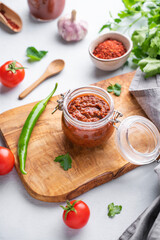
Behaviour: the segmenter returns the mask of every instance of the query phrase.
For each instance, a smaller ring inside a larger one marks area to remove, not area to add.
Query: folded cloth
[[[160,196],[156,198],[149,208],[148,208],[138,217],[136,221],[132,223],[122,235],[119,239],[120,240],[159,240],[160,238]]]
[[[138,68],[130,86],[129,90],[135,98],[147,115],[151,120],[157,127],[160,131],[160,75],[155,75],[157,76],[146,78],[145,80],[144,73],[139,69]]]
[[[160,196],[153,201],[153,203],[135,220],[136,221],[132,223],[122,235],[119,239],[120,240],[160,240]],[[160,183],[160,164],[154,169],[158,176]]]
[[[130,86],[129,90],[133,95],[136,99],[147,115],[153,122],[157,127],[160,131],[160,75],[159,75],[145,79],[144,74],[140,69],[137,69],[136,73],[134,77]],[[160,240],[160,195],[154,201],[137,219],[136,221],[132,223],[122,235],[118,240]],[[160,183],[160,164],[154,169],[159,178]]]

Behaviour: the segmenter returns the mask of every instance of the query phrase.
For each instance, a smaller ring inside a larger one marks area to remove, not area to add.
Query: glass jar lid
[[[160,139],[159,132],[155,125],[149,120],[146,118],[141,116],[135,115],[136,116],[131,116],[124,119],[120,124],[116,132],[116,143],[119,151],[123,158],[132,163],[137,165],[141,165],[148,164],[156,160],[159,155],[160,151]]]

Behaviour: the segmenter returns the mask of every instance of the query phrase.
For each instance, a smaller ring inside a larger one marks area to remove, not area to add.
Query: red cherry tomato
[[[19,62],[15,61],[8,61],[0,67],[0,81],[4,86],[12,88],[19,84],[24,78],[25,74],[25,72],[24,68]]]
[[[15,160],[14,157],[13,153],[8,149],[4,147],[1,147],[0,145],[0,175],[4,175],[10,172],[12,169],[14,165]]]
[[[71,228],[75,229],[79,229],[85,226],[87,223],[89,219],[90,215],[90,211],[88,206],[87,205],[87,204],[80,200],[78,201],[74,200],[70,202],[68,200],[67,202],[67,206],[65,208],[63,207],[64,210],[63,215],[63,220],[66,225]]]

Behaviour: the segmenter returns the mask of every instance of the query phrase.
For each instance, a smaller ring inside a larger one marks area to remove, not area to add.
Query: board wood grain
[[[107,143],[95,148],[89,149],[85,149],[74,145],[67,140],[62,132],[61,123],[61,112],[57,111],[54,115],[51,115],[52,110],[56,105],[56,101],[60,96],[54,96],[48,104],[45,110],[40,117],[33,131],[29,142],[27,155],[26,166],[27,175],[22,175],[19,170],[19,164],[17,156],[17,145],[21,130],[28,115],[35,103],[28,104],[5,112],[0,115],[0,126],[1,132],[5,140],[6,144],[11,150],[15,157],[15,167],[26,189],[31,196],[42,201],[53,202],[59,202],[72,199],[93,188],[118,177],[135,168],[136,166],[127,162],[119,154],[114,141],[114,133]],[[133,115],[139,115],[147,117],[132,95],[128,91],[129,86],[134,75],[134,72],[132,72],[96,83],[95,85],[106,89],[110,82],[112,84],[118,83],[122,85],[122,92],[120,98],[112,94],[116,109],[123,113],[123,118]],[[60,164],[53,161],[57,156],[68,152],[72,158],[72,168],[65,172],[60,166]]]

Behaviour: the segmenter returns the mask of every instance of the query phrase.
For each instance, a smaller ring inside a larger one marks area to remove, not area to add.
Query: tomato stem
[[[16,67],[15,64],[16,66],[16,61],[13,61],[13,62],[9,64],[7,69],[5,70],[10,71],[12,71],[10,72],[16,73],[16,70],[21,69],[25,69],[25,67]]]
[[[81,200],[77,200],[75,201],[71,204],[69,201],[69,200],[66,201],[67,203],[66,207],[65,207],[61,205],[60,207],[64,208],[62,209],[66,211],[65,216],[65,221],[67,217],[67,216],[70,211],[75,211],[73,212],[77,213],[76,209],[74,207],[76,203],[80,201]]]

